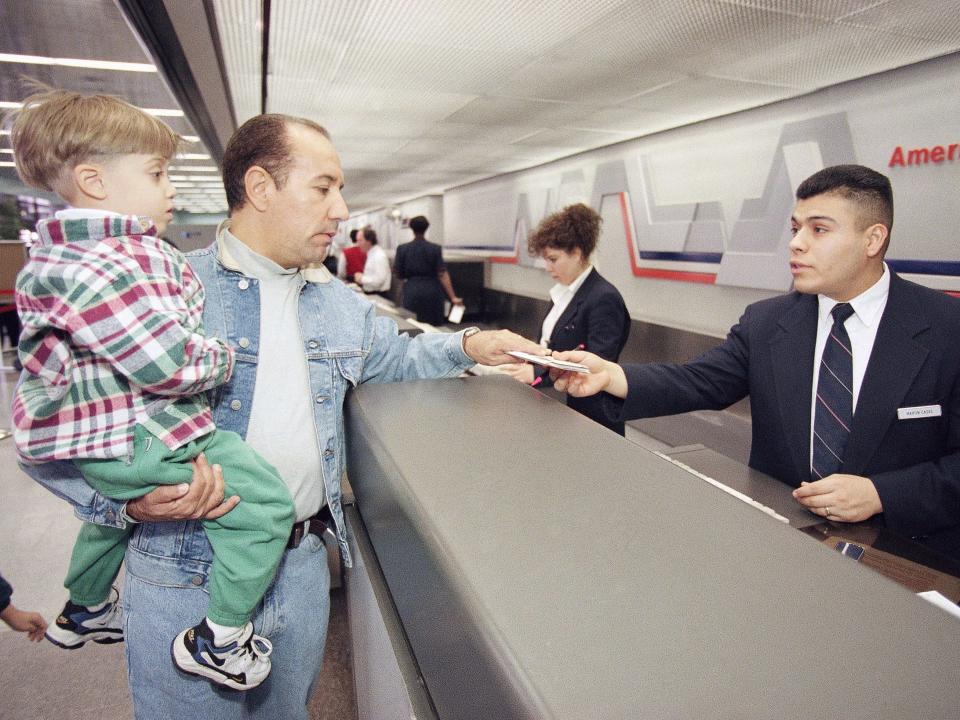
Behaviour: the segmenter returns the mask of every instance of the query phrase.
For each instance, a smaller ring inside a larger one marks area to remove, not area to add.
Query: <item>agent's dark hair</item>
[[[535,257],[548,248],[558,249],[568,253],[579,247],[585,261],[591,256],[597,245],[602,218],[595,210],[585,204],[579,203],[567,207],[544,218],[528,238],[528,252]]]
[[[378,241],[377,235],[375,231],[372,227],[368,225],[363,228],[362,229],[364,239],[372,245],[376,245]]]
[[[286,181],[293,159],[287,126],[296,124],[313,130],[330,139],[329,133],[324,127],[311,120],[282,114],[273,113],[255,116],[246,121],[231,137],[225,149],[223,161],[223,180],[229,208],[231,212],[241,209],[246,202],[245,176],[250,167],[259,166],[269,173],[277,187],[282,189]]]
[[[429,226],[429,222],[425,216],[420,215],[410,219],[409,224],[410,229],[414,232],[415,235],[420,236],[424,235]]]
[[[886,176],[868,167],[850,164],[827,167],[804,180],[796,190],[796,199],[803,200],[823,194],[835,194],[855,204],[858,210],[861,230],[878,223],[884,225],[889,232],[883,250],[884,254],[892,232],[893,214],[893,197],[891,183]]]
[[[358,233],[358,228],[353,228],[355,229],[350,230],[349,235],[351,242],[356,243],[356,237]]]

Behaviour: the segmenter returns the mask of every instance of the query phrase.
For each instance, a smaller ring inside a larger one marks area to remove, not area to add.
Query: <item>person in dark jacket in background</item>
[[[542,323],[541,344],[553,350],[586,350],[615,363],[626,343],[630,328],[630,317],[620,292],[599,274],[590,261],[598,241],[602,219],[596,211],[584,204],[574,204],[545,218],[528,238],[528,249],[531,255],[539,255],[545,260],[547,272],[558,282],[549,292],[553,303]],[[604,410],[602,400],[596,397],[582,398],[567,396],[568,406],[621,435],[625,434],[624,422],[610,419]],[[545,368],[524,364],[507,366],[511,375],[522,382],[541,387],[551,385],[550,377]]]
[[[434,325],[438,325],[444,322],[444,297],[448,298],[452,305],[462,304],[462,299],[456,296],[443,260],[441,246],[426,240],[425,233],[429,226],[427,218],[423,216],[416,216],[409,221],[409,226],[414,234],[413,240],[397,248],[394,265],[395,272],[400,279],[405,280],[403,291],[403,304],[406,309],[416,313],[417,320]]]
[[[40,642],[43,638],[47,628],[47,623],[39,613],[21,610],[14,606],[10,600],[13,590],[10,584],[0,574],[0,619],[12,629],[16,631],[28,633],[28,638],[34,642]]]

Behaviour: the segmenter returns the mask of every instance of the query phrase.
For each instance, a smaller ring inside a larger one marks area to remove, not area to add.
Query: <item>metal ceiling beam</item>
[[[237,126],[229,85],[224,68],[213,8],[209,1],[186,3],[173,0],[114,0],[165,79],[183,111],[215,161],[220,164],[226,142]]]
[[[262,0],[262,41],[261,72],[261,95],[260,112],[263,114],[267,113],[269,66],[269,46],[270,32],[271,0]]]

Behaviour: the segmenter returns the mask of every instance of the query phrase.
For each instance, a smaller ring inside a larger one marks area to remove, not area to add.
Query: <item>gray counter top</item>
[[[904,589],[529,388],[503,376],[362,386],[348,397],[349,467],[359,509],[428,689],[441,718],[865,718],[955,718],[960,704],[960,623]]]

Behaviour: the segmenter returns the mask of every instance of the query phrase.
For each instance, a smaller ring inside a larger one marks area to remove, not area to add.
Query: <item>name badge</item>
[[[913,419],[931,417],[938,417],[942,415],[941,405],[928,405],[926,406],[919,406],[902,408],[898,408],[897,413],[899,420]]]

